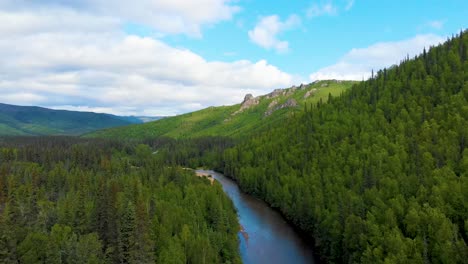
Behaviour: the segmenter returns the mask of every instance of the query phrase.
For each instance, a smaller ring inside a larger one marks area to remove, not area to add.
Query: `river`
[[[249,264],[266,263],[270,264],[279,263],[297,264],[304,263],[318,263],[318,260],[314,258],[312,246],[304,240],[296,230],[277,212],[271,208],[264,202],[240,191],[238,186],[234,181],[219,173],[208,170],[196,170],[200,173],[209,174],[220,183],[222,184],[224,190],[233,202],[238,212],[239,221],[242,229],[239,233],[240,245],[240,251],[243,263]]]

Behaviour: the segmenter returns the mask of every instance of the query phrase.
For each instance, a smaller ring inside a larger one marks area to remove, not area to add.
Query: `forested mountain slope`
[[[78,135],[92,131],[105,128],[128,125],[143,122],[136,118],[131,119],[129,118],[116,116],[108,114],[103,114],[88,112],[83,112],[59,110],[54,110],[40,107],[22,106],[3,104],[0,103],[0,136],[3,135]]]
[[[467,263],[468,253],[468,32],[464,32],[441,45],[424,52],[414,59],[405,59],[400,65],[378,71],[371,79],[356,85],[341,97],[330,99],[327,104],[319,103],[308,106],[306,112],[295,118],[290,118],[226,151],[224,155],[224,172],[238,181],[242,189],[263,199],[279,210],[315,241],[323,256],[331,262],[344,263]]]
[[[206,136],[219,136],[238,137],[247,135],[253,132],[263,129],[269,125],[277,122],[289,114],[302,111],[305,104],[315,103],[322,100],[326,100],[330,94],[336,97],[357,82],[347,81],[339,81],[331,80],[317,82],[307,85],[303,85],[286,89],[278,89],[267,95],[255,97],[247,95],[243,103],[231,106],[211,107],[198,111],[143,124],[101,130],[85,135],[87,137],[97,137],[119,139],[143,139],[159,137],[163,136],[177,138],[190,138]]]
[[[234,206],[218,184],[211,185],[208,180],[196,177],[193,172],[166,165],[164,156],[152,154],[152,150],[147,145],[134,145],[98,140],[87,140],[68,137],[28,137],[18,138],[10,137],[6,139],[0,138],[0,263],[236,263],[240,263],[237,234],[239,227]]]

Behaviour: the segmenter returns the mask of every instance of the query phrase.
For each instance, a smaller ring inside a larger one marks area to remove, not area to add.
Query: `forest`
[[[177,139],[161,137],[135,141],[64,137],[12,137],[0,139],[0,263],[240,263],[237,233],[239,229],[235,209],[219,184],[210,185],[208,180],[195,177],[193,171],[182,169],[202,167],[214,169],[237,181],[241,189],[265,201],[280,212],[306,236],[312,240],[322,260],[331,263],[466,263],[468,255],[468,33],[465,31],[413,58],[406,57],[399,65],[377,71],[369,80],[355,84],[341,95],[305,105],[303,109],[242,138],[208,137]]]
[[[208,180],[196,177],[193,172],[167,163],[168,158],[163,155],[156,155],[148,145],[134,143],[61,137],[11,137],[0,139],[0,263],[240,263],[237,233],[239,228],[235,209],[219,184],[211,185]]]
[[[355,85],[340,97],[329,97],[328,101],[306,106],[304,113],[287,119],[282,123],[252,137],[225,151],[222,166],[225,174],[237,180],[243,190],[265,200],[280,211],[293,223],[314,240],[324,260],[333,263],[466,263],[468,256],[468,31],[450,38],[445,44],[431,48],[415,58],[406,58],[397,66],[378,71],[367,81]]]

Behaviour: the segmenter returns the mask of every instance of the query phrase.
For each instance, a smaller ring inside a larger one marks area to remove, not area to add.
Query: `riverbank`
[[[197,171],[195,171],[196,176],[201,177],[207,178],[211,183],[212,185],[214,182],[214,178],[208,173]]]
[[[296,233],[298,233],[301,238],[313,248],[314,254],[315,263],[318,263],[323,262],[327,263],[329,261],[322,255],[317,254],[320,252],[320,248],[316,246],[316,242],[313,236],[305,234],[304,235],[304,230],[302,229],[292,221],[281,211],[279,207],[274,206],[261,198],[261,197],[255,195],[245,191],[241,189],[237,179],[231,177],[226,175],[225,176],[223,172],[214,172],[221,174],[234,182],[238,185],[240,190],[246,194],[251,196],[260,201],[264,203],[270,208],[279,214],[280,214],[283,219],[293,228]]]
[[[242,259],[244,263],[319,263],[314,254],[312,244],[308,243],[298,231],[277,211],[270,207],[267,203],[241,191],[235,181],[217,172],[206,170],[195,170],[201,175],[209,174],[221,184],[223,189],[232,201],[238,212],[239,222],[242,227],[238,234]]]

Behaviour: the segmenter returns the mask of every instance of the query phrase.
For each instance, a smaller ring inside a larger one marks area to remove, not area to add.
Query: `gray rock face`
[[[302,84],[299,86],[293,86],[288,89],[274,89],[271,93],[261,96],[255,97],[251,94],[246,94],[242,103],[238,110],[231,114],[233,116],[238,114],[254,106],[259,104],[261,100],[265,99],[269,99],[276,98],[281,96],[285,97],[289,97],[294,94],[296,90],[306,89],[310,85],[306,84]],[[289,98],[284,104],[278,105],[278,101],[281,99],[276,99],[271,102],[268,107],[266,113],[265,111],[265,116],[269,116],[276,110],[288,107],[293,107],[297,106],[297,102],[295,99]],[[316,91],[312,92],[309,91],[307,97],[312,95]],[[225,122],[231,121],[230,119],[226,119]]]
[[[268,99],[275,98],[279,96],[289,96],[293,94],[297,89],[302,89],[303,86],[302,85],[298,88],[295,86],[292,87],[288,89],[276,89],[272,92],[264,96],[264,97]]]
[[[303,98],[305,99],[309,97],[314,95],[317,91],[317,89],[315,88],[313,89],[312,89],[309,91],[307,91]]]
[[[266,117],[270,115],[277,110],[289,107],[296,107],[298,104],[296,100],[291,98],[284,103],[280,105],[277,105],[277,101],[276,100],[271,102],[268,109],[265,113],[264,116]]]
[[[284,90],[282,89],[275,89],[274,91],[266,95],[266,98],[274,98],[279,96],[283,94],[284,92]]]
[[[244,98],[244,100],[241,105],[240,109],[233,113],[232,115],[234,115],[238,114],[251,107],[259,104],[259,98],[257,97],[253,97],[253,95],[251,94],[247,94]]]
[[[270,109],[277,105],[278,103],[278,101],[277,100],[273,100],[268,106],[268,109]]]
[[[281,105],[281,108],[290,107],[294,107],[298,105],[297,101],[295,99],[291,98],[289,99],[285,102],[285,103]]]
[[[242,103],[243,104],[248,101],[254,98],[252,94],[246,94]]]

